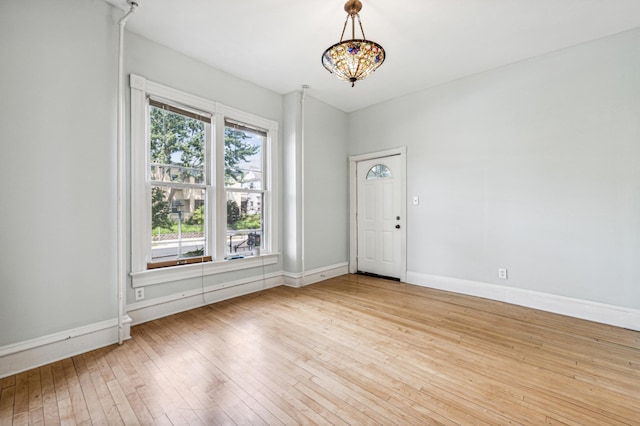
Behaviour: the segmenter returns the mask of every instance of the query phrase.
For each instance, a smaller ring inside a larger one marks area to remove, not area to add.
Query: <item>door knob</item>
[[[400,229],[400,225],[398,223],[395,227],[396,229]]]

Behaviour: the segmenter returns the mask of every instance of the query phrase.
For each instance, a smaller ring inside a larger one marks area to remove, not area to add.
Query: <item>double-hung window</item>
[[[227,257],[234,257],[243,256],[246,252],[261,253],[263,237],[263,208],[265,200],[265,179],[264,172],[265,166],[263,154],[266,146],[267,132],[263,130],[249,127],[245,124],[225,119],[224,127],[225,161],[225,171],[224,182],[227,218],[227,242],[225,246],[225,253]]]
[[[277,132],[277,123],[189,94],[131,75],[131,232],[132,274],[134,287],[255,266],[276,262],[277,244],[275,167]]]
[[[150,98],[148,102],[149,163],[146,167],[149,174],[151,225],[151,249],[147,269],[211,260],[207,244],[208,212],[207,205],[211,195],[211,169],[207,146],[211,136],[211,116],[205,113],[192,111]]]

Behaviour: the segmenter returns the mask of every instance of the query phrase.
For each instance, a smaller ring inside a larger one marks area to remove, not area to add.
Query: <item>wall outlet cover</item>
[[[136,301],[144,299],[144,287],[139,287],[135,289],[135,299]]]
[[[508,270],[505,268],[499,268],[498,271],[498,278],[503,279],[508,279]]]

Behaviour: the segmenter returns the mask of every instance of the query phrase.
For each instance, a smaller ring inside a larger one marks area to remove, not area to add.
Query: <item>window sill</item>
[[[129,273],[132,278],[132,288],[141,287],[192,278],[259,267],[278,263],[278,253],[273,253],[239,259],[236,259],[176,266]]]

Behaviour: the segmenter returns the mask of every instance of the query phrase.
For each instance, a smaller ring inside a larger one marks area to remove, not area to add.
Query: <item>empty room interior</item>
[[[640,3],[636,0],[401,0],[213,1],[184,0],[0,0],[0,178],[3,182],[0,271],[0,425],[41,424],[382,424],[510,424],[631,425],[640,423]]]

